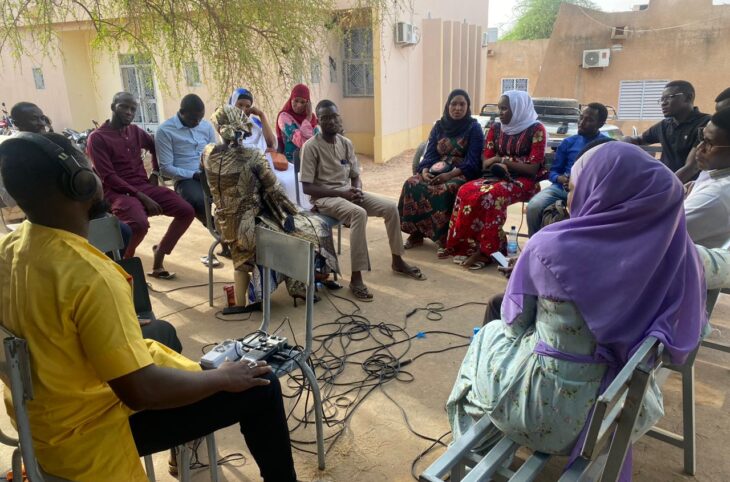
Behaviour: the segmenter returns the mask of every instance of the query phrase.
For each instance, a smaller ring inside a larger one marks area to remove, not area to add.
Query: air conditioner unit
[[[610,49],[597,49],[593,50],[583,50],[583,58],[582,67],[586,69],[591,68],[597,68],[608,67],[610,62]]]
[[[395,43],[399,45],[412,45],[417,43],[416,35],[417,37],[416,29],[413,25],[405,22],[396,22],[396,28]]]
[[[487,47],[489,43],[489,32],[484,32],[482,33],[481,46],[483,47]]]

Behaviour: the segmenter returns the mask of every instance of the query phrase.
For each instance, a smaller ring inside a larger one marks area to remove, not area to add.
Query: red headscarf
[[[292,90],[289,98],[280,111],[279,115],[284,112],[289,113],[300,126],[307,117],[306,111],[301,114],[297,114],[292,107],[292,101],[297,97],[306,99],[306,100],[311,101],[309,88],[304,84],[297,84]],[[278,142],[280,146],[283,146],[283,134],[279,126],[277,115],[277,122],[276,129]],[[318,125],[318,120],[315,114],[313,112],[310,122],[313,128]]]

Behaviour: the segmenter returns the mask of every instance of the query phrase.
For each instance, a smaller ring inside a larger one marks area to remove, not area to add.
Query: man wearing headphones
[[[105,209],[100,182],[83,157],[62,135],[22,133],[0,144],[0,170],[10,193],[29,217],[16,231],[0,239],[0,314],[3,326],[29,342],[35,397],[27,405],[39,465],[48,474],[70,480],[126,481],[141,482],[147,481],[139,458],[195,439],[237,422],[265,481],[296,481],[289,436],[279,382],[265,363],[226,362],[217,369],[202,372],[199,365],[153,341],[142,339],[126,274],[118,265],[87,243],[89,221]]]
[[[154,141],[148,133],[132,123],[139,104],[133,95],[124,91],[115,95],[112,104],[112,118],[106,122],[89,136],[87,150],[102,181],[105,197],[111,204],[112,213],[132,228],[132,238],[124,256],[132,258],[137,247],[145,237],[149,228],[148,216],[163,214],[174,218],[161,242],[153,248],[153,270],[147,275],[162,279],[172,279],[175,275],[165,270],[163,263],[165,255],[169,254],[192,222],[195,214],[192,206],[174,192],[164,187],[150,184],[142,161],[142,148],[150,151],[153,156],[153,164],[156,164]]]

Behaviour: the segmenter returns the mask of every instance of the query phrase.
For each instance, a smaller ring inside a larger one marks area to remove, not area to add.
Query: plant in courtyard
[[[504,40],[517,40],[542,39],[550,37],[559,11],[561,3],[571,3],[585,8],[598,9],[598,6],[590,0],[519,0],[515,8],[517,14],[517,18],[514,25],[502,38]]]
[[[91,44],[95,52],[128,53],[147,59],[158,74],[171,71],[182,77],[185,66],[194,60],[200,62],[212,88],[222,99],[233,86],[244,84],[259,92],[308,78],[312,59],[318,62],[331,34],[347,28],[350,21],[379,22],[408,1],[400,0],[352,0],[352,10],[337,12],[334,0],[1,0],[0,15],[0,52],[10,51],[16,59],[24,56],[41,54],[53,58],[57,56],[58,22],[81,22],[89,26],[93,33]],[[166,75],[157,75],[162,87],[166,87]]]

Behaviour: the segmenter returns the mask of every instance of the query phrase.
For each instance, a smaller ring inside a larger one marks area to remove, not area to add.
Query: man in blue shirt
[[[175,191],[194,208],[196,218],[206,227],[205,199],[202,186],[200,165],[202,152],[206,145],[217,142],[216,132],[211,123],[204,119],[205,111],[205,106],[200,97],[194,94],[188,94],[182,99],[178,113],[160,125],[155,135],[155,144],[161,176],[175,180]],[[220,263],[213,258],[212,263],[217,267]],[[207,265],[207,255],[200,260]]]
[[[578,133],[563,140],[558,148],[548,177],[553,184],[549,187],[542,190],[531,199],[527,207],[527,213],[528,233],[530,237],[536,233],[541,228],[543,211],[557,201],[561,200],[566,204],[568,195],[567,188],[571,169],[579,154],[587,144],[602,137],[607,137],[600,133],[600,128],[605,124],[608,114],[607,108],[603,104],[597,103],[590,103],[583,108],[578,123]]]

